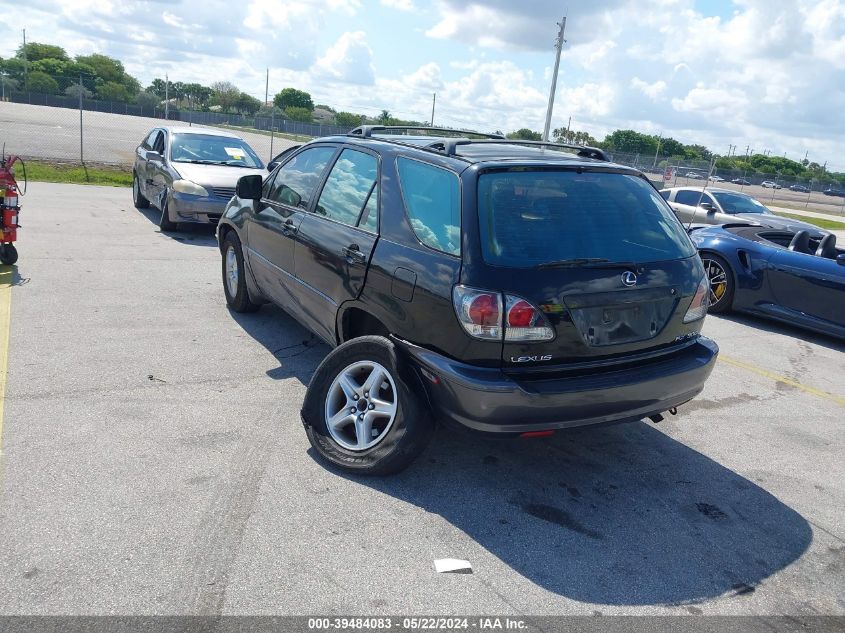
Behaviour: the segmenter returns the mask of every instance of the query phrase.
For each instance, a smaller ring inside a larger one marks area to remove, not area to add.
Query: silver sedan
[[[227,203],[234,196],[236,183],[241,176],[255,174],[267,176],[267,170],[252,148],[242,139],[228,132],[213,128],[169,126],[153,129],[137,148],[133,173],[133,202],[138,209],[152,206],[160,211],[159,227],[164,231],[175,231],[179,223],[187,222],[216,224],[222,214]]]

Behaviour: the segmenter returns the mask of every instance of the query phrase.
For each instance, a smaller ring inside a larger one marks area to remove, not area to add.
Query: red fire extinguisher
[[[26,169],[23,160],[16,156],[7,157],[3,155],[0,159],[0,262],[9,265],[16,263],[18,256],[17,250],[13,243],[17,240],[18,218],[20,209],[19,200],[19,195],[26,192]],[[24,188],[22,193],[15,177],[14,166],[16,162],[20,162],[24,176]]]

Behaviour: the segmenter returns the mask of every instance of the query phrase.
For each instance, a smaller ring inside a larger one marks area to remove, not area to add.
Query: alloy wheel
[[[703,258],[702,262],[709,280],[710,296],[710,307],[718,305],[727,292],[727,273],[719,263],[711,259]]]
[[[328,390],[325,405],[326,426],[333,440],[346,449],[352,451],[362,451],[372,448],[384,439],[391,427],[396,417],[398,405],[398,396],[395,383],[389,371],[378,363],[371,361],[359,361],[348,366],[337,375]]]

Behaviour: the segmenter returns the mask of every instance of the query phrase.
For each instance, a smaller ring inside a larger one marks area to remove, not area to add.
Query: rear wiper
[[[575,258],[571,259],[565,259],[547,262],[536,266],[538,268],[550,268],[574,266],[579,266],[587,268],[620,268],[629,269],[636,268],[637,264],[633,262],[613,262],[604,258]]]

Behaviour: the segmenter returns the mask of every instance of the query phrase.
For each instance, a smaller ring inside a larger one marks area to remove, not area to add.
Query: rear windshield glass
[[[190,163],[224,165],[249,168],[260,168],[264,165],[250,146],[240,139],[213,135],[193,134],[175,134],[172,141],[170,153],[172,162],[185,162]]]
[[[487,263],[511,267],[529,267],[561,260],[586,258],[606,260],[610,262],[647,262],[690,257],[696,252],[683,228],[659,193],[639,177],[627,174],[565,171],[512,171],[481,174],[478,185],[480,232],[483,258]]]

